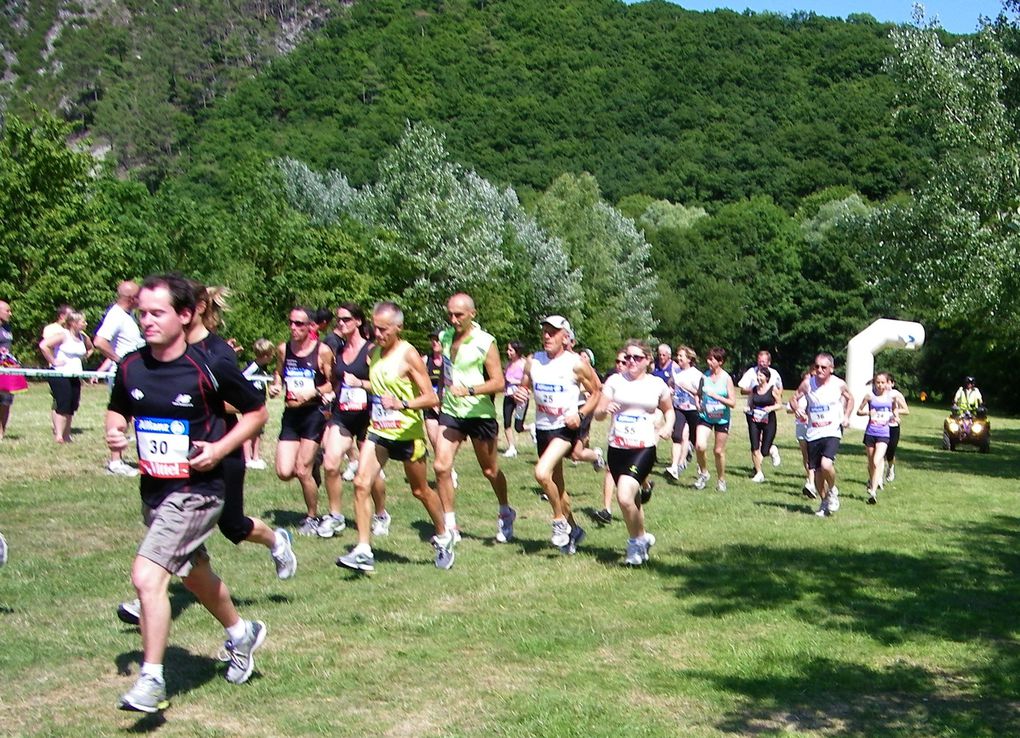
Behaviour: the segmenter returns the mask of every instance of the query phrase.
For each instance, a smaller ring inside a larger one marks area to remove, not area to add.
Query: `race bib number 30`
[[[134,420],[140,470],[144,474],[153,477],[171,479],[187,478],[191,475],[188,454],[190,447],[190,426],[188,420],[141,417]]]

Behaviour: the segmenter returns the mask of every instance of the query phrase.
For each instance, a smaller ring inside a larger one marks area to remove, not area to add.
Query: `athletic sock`
[[[238,622],[231,626],[226,628],[227,637],[235,643],[242,641],[247,633],[247,622],[243,619],[239,619]]]
[[[150,676],[161,682],[164,682],[164,669],[163,664],[154,664],[147,662],[143,662],[140,674],[143,676]]]
[[[456,528],[456,514],[453,512],[444,513],[444,522],[446,530],[451,530]]]
[[[283,553],[287,545],[287,539],[279,532],[274,532],[274,543],[272,549],[272,555],[279,556]]]

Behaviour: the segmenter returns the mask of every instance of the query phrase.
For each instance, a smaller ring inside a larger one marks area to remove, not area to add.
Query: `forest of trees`
[[[91,119],[37,109],[26,86],[12,93],[0,147],[0,298],[10,296],[21,353],[32,355],[33,336],[58,302],[71,301],[98,319],[119,279],[172,268],[233,288],[235,296],[226,331],[247,345],[257,336],[281,337],[285,311],[296,302],[319,305],[392,298],[408,307],[408,335],[418,342],[442,321],[441,302],[453,289],[473,292],[485,325],[501,339],[535,343],[537,317],[553,311],[567,314],[602,362],[629,335],[729,349],[738,367],[766,347],[791,381],[818,349],[843,354],[848,338],[879,316],[919,320],[929,327],[929,349],[917,355],[882,357],[907,390],[951,390],[962,372],[977,373],[996,402],[1020,405],[993,385],[1011,375],[1020,324],[1017,259],[1016,28],[1006,15],[973,36],[951,37],[924,22],[897,29],[860,15],[841,22],[810,15],[692,13],[658,0],[628,6],[616,0],[379,1],[330,6],[333,18],[289,53],[224,70],[225,87],[196,81],[202,105],[164,99],[120,115],[112,160],[100,165],[86,152],[65,146],[87,123],[100,130],[103,91]],[[169,149],[126,133],[128,126],[147,126],[174,140]],[[100,69],[116,54],[103,42],[87,57]],[[55,53],[76,49],[66,32]]]

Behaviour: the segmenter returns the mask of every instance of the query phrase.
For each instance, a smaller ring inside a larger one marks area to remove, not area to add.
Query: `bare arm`
[[[273,381],[268,390],[270,397],[274,398],[278,396],[282,389],[282,368],[284,364],[285,356],[285,343],[280,343],[277,348],[277,360],[273,375]]]
[[[844,407],[843,427],[848,427],[850,423],[850,418],[853,408],[853,396],[845,382],[842,382],[841,395]]]
[[[660,396],[659,403],[659,408],[663,415],[663,422],[659,429],[659,437],[663,439],[670,439],[675,421],[675,411],[672,405],[672,399],[668,390],[664,395]]]
[[[113,349],[113,347],[110,341],[100,336],[96,336],[94,343],[95,347],[103,356],[116,364],[119,363],[119,358]]]
[[[382,398],[383,406],[389,409],[395,409],[401,407],[417,410],[435,407],[439,405],[439,399],[432,387],[424,362],[413,347],[407,344],[405,348],[405,360],[408,370],[408,376],[418,389],[418,395],[407,402],[406,406],[394,397],[387,395]]]
[[[532,384],[530,371],[531,369],[531,360],[529,357],[525,362],[524,370],[521,382],[515,391],[514,398],[518,403],[528,402],[530,389]]]
[[[105,423],[105,440],[110,451],[122,451],[127,448],[128,444],[126,433],[128,424],[126,419],[122,414],[108,409],[106,416]]]
[[[55,348],[65,339],[66,331],[59,331],[49,338],[40,341],[39,348],[48,365],[52,367],[56,367]]]

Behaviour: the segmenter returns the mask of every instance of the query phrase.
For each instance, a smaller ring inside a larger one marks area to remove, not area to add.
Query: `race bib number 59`
[[[190,447],[190,428],[188,420],[141,417],[134,420],[140,470],[143,474],[154,477],[172,479],[190,477],[190,468],[188,454]]]

